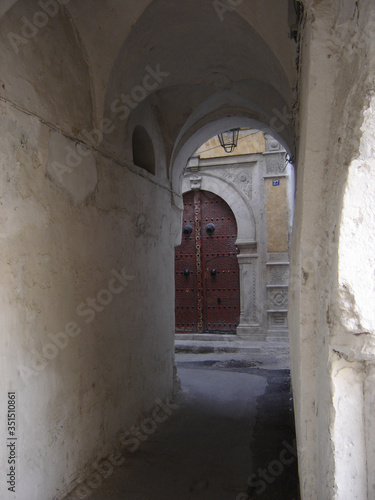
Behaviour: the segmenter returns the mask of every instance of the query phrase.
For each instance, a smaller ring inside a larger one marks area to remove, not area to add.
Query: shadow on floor
[[[298,500],[297,460],[293,454],[294,427],[288,370],[267,370],[257,366],[257,362],[228,359],[220,361],[180,362],[178,366],[183,389],[176,400],[178,407],[171,414],[168,420],[159,424],[154,432],[143,441],[134,453],[124,450],[125,464],[115,469],[101,486],[87,496],[94,500],[192,500]]]
[[[228,369],[232,371],[265,376],[267,384],[265,392],[257,398],[256,420],[253,429],[252,437],[249,442],[252,458],[252,465],[247,480],[248,488],[235,499],[238,500],[300,500],[294,416],[290,374],[290,369],[262,369],[257,361],[231,360],[227,361],[205,361],[195,364],[213,369]],[[181,363],[180,366],[193,366],[189,363]]]
[[[294,417],[290,387],[290,375],[288,370],[278,370],[266,373],[268,384],[265,394],[258,398],[258,409],[251,447],[254,458],[253,472],[248,482],[249,486],[247,493],[249,499],[270,500],[299,500],[299,486]]]

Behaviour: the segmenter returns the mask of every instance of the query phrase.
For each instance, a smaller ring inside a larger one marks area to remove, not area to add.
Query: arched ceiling
[[[183,207],[181,195],[181,190],[183,174],[186,166],[189,159],[196,150],[209,139],[221,132],[236,127],[262,130],[265,132],[270,132],[270,129],[265,130],[263,123],[248,117],[238,116],[216,118],[212,117],[204,125],[203,123],[195,129],[189,129],[185,134],[180,136],[176,142],[175,148],[173,152],[170,167],[170,174],[171,184],[174,195],[174,203],[181,208]],[[273,136],[285,143],[276,132]]]
[[[79,96],[76,106],[89,110],[93,128],[104,117],[110,117],[115,125],[115,131],[105,146],[114,152],[120,152],[126,133],[126,120],[120,121],[110,108],[119,95],[130,95],[134,88],[141,85],[148,68],[157,69],[169,74],[136,107],[150,107],[159,123],[165,144],[167,162],[170,162],[176,149],[200,127],[212,120],[216,121],[229,116],[241,116],[269,126],[277,110],[281,115],[290,111],[294,99],[297,76],[295,65],[297,44],[289,38],[289,13],[294,0],[267,0],[237,1],[237,6],[219,13],[223,2],[208,0],[83,0],[77,2],[66,0],[60,8],[63,18],[70,21],[71,29],[64,27],[66,40],[55,31],[60,24],[60,16],[55,17],[30,40],[22,54],[16,57],[11,50],[6,54],[7,32],[21,30],[20,19],[25,15],[32,20],[34,13],[41,9],[39,3],[31,4],[25,0],[5,0],[0,14],[7,27],[3,32],[4,47],[3,56],[7,66],[3,72],[12,78],[14,73],[21,89],[17,97],[18,84],[12,85],[12,95],[15,101],[26,105],[36,96],[43,104],[34,107],[42,116],[61,126],[59,110],[51,100],[56,83],[50,80],[56,71],[55,61],[68,61],[67,54],[76,54],[66,65],[71,77],[69,81],[62,73],[60,81],[67,89],[61,99],[62,103],[70,93],[72,103]],[[293,130],[289,121],[280,133],[280,138],[292,148]],[[73,134],[82,138],[79,120],[74,120]],[[26,87],[30,95],[29,102],[23,103]],[[81,105],[85,92],[90,98],[86,105]],[[86,74],[82,79],[80,68],[85,68]]]
[[[20,107],[70,134],[76,134],[84,128],[90,128],[94,117],[92,98],[90,72],[80,38],[71,21],[69,14],[65,9],[61,9],[58,16],[50,17],[35,3],[28,0],[19,0],[15,3],[9,2],[5,4],[9,7],[0,20],[0,97]],[[36,25],[32,24],[36,18]]]
[[[199,84],[226,87],[237,81],[250,78],[273,84],[286,100],[290,97],[290,81],[282,65],[267,44],[252,26],[234,11],[228,11],[223,21],[215,11],[211,0],[189,0],[189,2],[177,2],[173,0],[154,0],[137,22],[121,48],[112,72],[108,87],[108,93],[112,95],[121,92],[129,93],[133,87],[142,81],[147,66],[155,67],[158,63],[164,72],[170,72],[169,78],[162,82],[161,87],[182,84]]]
[[[276,59],[291,87],[294,87],[296,79],[295,62],[295,43],[288,37],[290,4],[295,0],[260,0],[228,2],[238,5],[218,16],[218,10],[225,3],[211,0],[143,0],[127,1],[117,0],[82,0],[78,2],[68,1],[66,6],[83,41],[94,80],[93,84],[99,115],[102,109],[105,89],[113,74],[121,65],[119,60],[130,57],[128,70],[132,64],[131,59],[145,58],[148,62],[154,62],[162,50],[165,60],[173,54],[188,65],[197,64],[196,54],[189,58],[188,53],[198,46],[202,61],[204,56],[211,58],[216,53],[218,58],[224,44],[229,44],[235,58],[238,50],[261,53],[260,47],[255,46],[249,47],[241,42],[234,44],[232,40],[238,40],[246,27],[252,31],[254,44],[258,40],[263,47],[269,47],[264,56],[271,55],[270,65]],[[249,66],[253,57],[250,53],[243,66]],[[219,74],[226,64],[222,62],[218,69]],[[249,43],[251,36],[247,35],[246,39]],[[215,63],[214,56],[211,63]]]
[[[194,128],[194,120],[201,121],[210,114],[214,120],[232,115],[244,116],[263,123],[263,127],[269,127],[275,115],[275,109],[282,115],[286,109],[290,111],[295,95],[296,69],[289,63],[296,58],[296,44],[288,38],[288,0],[276,2],[252,1],[254,9],[244,11],[250,17],[246,20],[237,9],[229,10],[220,16],[211,0],[192,0],[186,2],[171,0],[154,0],[143,12],[119,50],[107,86],[105,113],[116,124],[117,137],[112,138],[112,146],[118,150],[126,132],[121,113],[110,106],[121,96],[128,96],[141,85],[149,68],[159,68],[163,75],[155,90],[150,91],[145,99],[157,114],[166,142],[166,156],[170,161],[177,138],[189,122]],[[291,119],[281,135],[292,149],[293,133]],[[285,50],[279,58],[273,49],[277,40]],[[258,32],[267,33],[269,44]],[[270,7],[265,11],[265,4]]]

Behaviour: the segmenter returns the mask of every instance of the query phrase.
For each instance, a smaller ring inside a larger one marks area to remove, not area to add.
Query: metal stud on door
[[[201,191],[202,223],[205,227],[202,244],[202,264],[205,270],[205,332],[235,332],[239,321],[240,309],[239,274],[237,255],[238,251],[235,244],[237,237],[237,227],[234,215],[230,208],[224,200],[213,193]]]
[[[196,295],[197,284],[196,281],[196,252],[195,243],[196,233],[195,228],[196,226],[194,208],[194,193],[187,193],[184,198],[185,205],[183,219],[182,244],[175,249],[175,306],[176,332],[196,332],[198,327],[198,314]]]

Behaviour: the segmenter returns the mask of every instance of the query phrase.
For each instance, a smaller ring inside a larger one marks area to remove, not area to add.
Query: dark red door
[[[176,303],[175,307],[177,332],[223,332],[234,333],[239,321],[240,310],[239,273],[237,255],[238,251],[235,243],[237,236],[237,230],[235,218],[230,208],[223,199],[212,193],[205,191],[196,191],[184,194],[184,207],[182,244],[175,250],[175,271]]]

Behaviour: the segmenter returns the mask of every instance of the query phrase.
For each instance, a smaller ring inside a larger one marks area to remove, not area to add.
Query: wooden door
[[[237,256],[238,251],[235,244],[237,236],[237,228],[235,218],[230,208],[223,199],[212,193],[204,191],[195,191],[184,194],[184,207],[182,244],[175,250],[175,275],[176,297],[175,311],[176,315],[176,333],[188,332],[235,333],[239,321],[240,307],[239,272]]]

